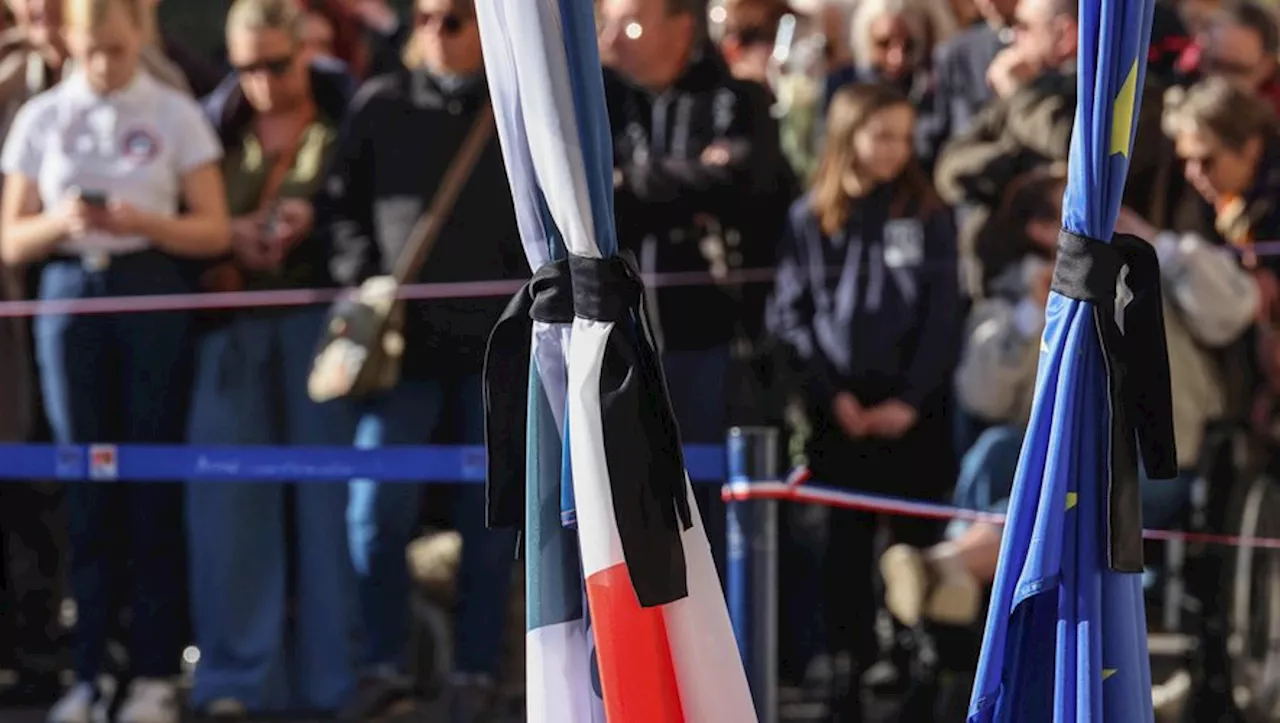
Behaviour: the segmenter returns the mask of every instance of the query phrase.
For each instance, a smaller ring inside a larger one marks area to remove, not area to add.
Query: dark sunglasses
[[[456,34],[461,31],[465,23],[464,19],[454,13],[440,13],[419,11],[415,13],[415,26],[421,28],[436,25],[440,32],[449,35]]]
[[[774,41],[774,35],[761,28],[746,28],[727,34],[736,39],[740,46],[745,47],[751,47],[763,45],[773,45]]]
[[[285,57],[262,59],[251,63],[235,66],[235,70],[240,74],[264,73],[276,77],[280,77],[289,71],[293,64],[295,58],[292,54]]]
[[[913,38],[884,37],[873,38],[872,42],[877,49],[882,52],[890,50],[896,47],[900,48],[904,53],[909,55],[913,53],[915,46],[915,42]]]

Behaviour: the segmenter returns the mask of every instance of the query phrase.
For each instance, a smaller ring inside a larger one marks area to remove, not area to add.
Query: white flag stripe
[[[748,683],[735,640],[731,623],[724,600],[716,567],[691,487],[687,487],[686,492],[693,515],[694,525],[683,533],[689,596],[663,607],[672,658],[681,695],[681,703],[686,721],[701,723],[752,723],[757,720]]]
[[[542,200],[536,180],[521,110],[520,93],[516,75],[516,62],[506,38],[506,20],[501,12],[494,12],[489,3],[481,2],[476,5],[477,20],[485,30],[481,35],[481,43],[500,145],[517,216],[518,228],[525,252],[532,268],[537,269],[550,261],[549,234],[542,211]]]
[[[524,0],[502,3],[499,10],[496,0],[488,0],[493,11],[504,15],[507,30],[506,39],[512,50],[516,84],[535,175],[554,220],[571,252],[581,256],[600,257],[591,219],[592,213],[579,134],[573,113],[564,111],[573,107],[574,99],[570,81],[558,0]]]
[[[526,675],[526,723],[605,723],[603,709],[589,684],[583,684],[591,679],[589,645],[585,621],[577,620],[572,622],[545,626],[529,631],[526,637],[530,663],[536,658],[542,665],[529,665]],[[578,711],[577,718],[567,718],[566,711]]]
[[[531,269],[541,268],[551,260],[550,241],[553,232],[545,212],[543,195],[539,190],[521,108],[521,94],[506,25],[507,19],[487,2],[476,4],[477,20],[485,30],[480,35],[499,139],[516,212],[518,228]],[[553,325],[537,322],[532,339],[532,351],[559,430],[563,430],[566,369],[564,351],[568,342],[568,324],[561,331]]]
[[[588,577],[607,568],[625,562],[614,510],[605,449],[600,408],[600,378],[605,346],[614,324],[578,318],[574,322],[568,364],[569,371],[568,392],[569,440],[579,537],[584,575]]]

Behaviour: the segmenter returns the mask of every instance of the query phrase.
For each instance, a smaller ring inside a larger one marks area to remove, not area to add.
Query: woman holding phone
[[[228,219],[219,168],[221,149],[195,101],[159,83],[139,65],[145,0],[66,0],[64,34],[76,68],[56,87],[33,98],[18,112],[0,156],[5,181],[0,202],[0,256],[6,264],[45,262],[38,295],[45,301],[188,292],[179,259],[219,256],[229,248]],[[122,723],[171,723],[180,713],[173,679],[179,671],[184,600],[181,485],[160,482],[114,485],[70,485],[67,491],[71,548],[70,584],[78,608],[73,659],[77,682],[49,713],[53,723],[90,723],[96,705],[106,708],[109,696],[97,687],[114,602],[118,599],[133,611],[129,643],[132,682],[117,719]],[[133,314],[48,314],[36,318],[34,330],[44,403],[57,443],[177,443],[182,441],[189,388],[189,314],[178,310]],[[130,590],[114,590],[111,563],[122,557],[130,565]]]

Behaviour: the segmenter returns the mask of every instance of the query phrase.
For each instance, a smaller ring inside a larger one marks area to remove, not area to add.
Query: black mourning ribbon
[[[1159,263],[1154,248],[1138,237],[1116,233],[1111,244],[1065,231],[1060,232],[1052,288],[1061,295],[1091,304],[1095,328],[1103,352],[1108,382],[1110,429],[1108,449],[1107,511],[1108,558],[1110,570],[1135,574],[1143,571],[1141,492],[1138,472],[1139,454],[1150,480],[1173,479],[1177,474],[1177,458],[1174,438],[1169,360],[1165,334]],[[1123,311],[1123,330],[1117,322],[1117,285],[1126,267],[1125,282],[1133,296]]]
[[[489,527],[522,529],[525,517],[526,437],[528,422],[528,384],[531,359],[531,338],[533,322],[571,323],[574,317],[572,288],[568,260],[558,260],[540,267],[512,298],[490,334],[485,356],[483,378],[487,458],[487,522]]]
[[[614,324],[603,355],[600,383],[601,422],[615,517],[626,563],[640,604],[649,607],[666,604],[688,596],[682,533],[692,525],[682,446],[645,301],[643,281],[633,258],[626,254],[608,258],[574,256],[543,267],[513,298],[491,334],[486,355],[484,379],[488,465],[488,519],[490,527],[523,528],[524,514],[528,381],[532,321],[568,323],[576,317]]]

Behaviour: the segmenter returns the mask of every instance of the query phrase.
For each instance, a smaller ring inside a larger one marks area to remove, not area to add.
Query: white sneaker
[[[965,626],[972,624],[982,612],[982,591],[976,580],[966,571],[931,564],[917,548],[898,543],[889,548],[880,558],[880,569],[885,585],[885,605],[900,622],[910,627],[917,625],[923,617],[946,625]]]
[[[914,627],[920,623],[928,597],[929,579],[925,562],[918,549],[904,544],[895,544],[887,549],[880,558],[879,565],[885,588],[885,606],[895,618],[908,627]]]
[[[117,717],[118,723],[179,723],[180,713],[176,684],[168,680],[140,678],[132,682],[127,695],[120,709]]]
[[[47,723],[106,723],[112,696],[107,688],[96,688],[91,683],[81,682],[74,685],[53,705],[47,716]]]

